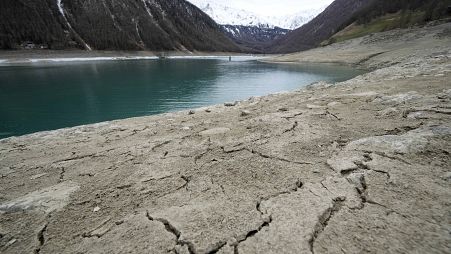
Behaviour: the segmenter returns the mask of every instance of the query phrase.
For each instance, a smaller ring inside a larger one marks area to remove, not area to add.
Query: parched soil
[[[334,84],[318,83],[300,91],[254,98],[239,103],[174,113],[115,121],[0,140],[0,253],[302,253],[449,253],[451,249],[451,56],[450,23],[438,26],[386,32],[297,54],[282,56],[271,61],[298,62],[337,62],[357,65],[373,70],[346,82]]]

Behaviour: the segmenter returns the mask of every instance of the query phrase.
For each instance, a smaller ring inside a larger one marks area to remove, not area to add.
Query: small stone
[[[97,208],[96,206],[93,210],[93,212],[97,212],[100,211],[101,208],[97,206]]]
[[[451,180],[451,172],[446,172],[442,177],[443,179],[447,180]]]
[[[288,108],[284,107],[280,108],[279,107],[278,111],[284,112],[288,111]]]
[[[335,156],[325,162],[335,171],[340,173],[345,172],[352,171],[358,169],[358,166],[353,162],[358,161],[362,160],[359,156],[355,155],[348,156],[344,156],[340,155],[342,156]]]
[[[309,109],[321,109],[326,108],[324,106],[314,105],[312,104],[308,104],[305,106]]]
[[[205,109],[205,112],[210,113],[212,112],[211,109]]]
[[[188,248],[188,245],[184,244],[186,245],[176,245],[175,248],[175,252],[181,254],[189,254],[190,252]]]
[[[329,103],[328,102],[327,107],[333,107],[341,105],[342,103],[335,101]]]
[[[5,246],[6,247],[8,247],[15,243],[17,240],[18,239],[13,239],[9,241]]]
[[[234,102],[226,102],[225,101],[224,106],[228,107],[232,107],[237,105],[239,103],[236,101]]]
[[[196,113],[195,112],[194,110],[190,110],[188,113],[188,115],[192,115]]]
[[[400,112],[398,108],[394,107],[389,107],[391,108],[387,108],[378,112],[378,115],[381,116],[396,116],[400,114]]]
[[[227,241],[228,245],[233,246],[235,246],[239,244],[238,240],[234,237],[230,237]]]
[[[206,130],[199,133],[200,135],[205,136],[212,135],[223,134],[231,130],[228,128],[224,128],[218,127],[220,128],[215,128]]]
[[[185,126],[180,129],[184,130],[190,130],[190,127],[186,126]]]
[[[242,110],[240,116],[247,116],[251,114],[251,112],[246,110]]]
[[[42,173],[42,174],[33,175],[33,176],[29,178],[32,180],[34,180],[42,177],[48,174],[46,173]]]
[[[348,181],[352,184],[361,192],[363,192],[365,188],[366,183],[365,182],[364,174],[362,173],[352,173],[347,177]]]
[[[270,215],[264,214],[266,215],[262,215],[262,218],[264,222],[269,223],[271,222],[271,218]]]

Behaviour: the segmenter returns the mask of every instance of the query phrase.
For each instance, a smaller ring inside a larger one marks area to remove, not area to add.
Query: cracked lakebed
[[[441,36],[451,25],[446,24],[434,27],[412,29],[393,39],[392,35],[400,31],[381,33],[370,38],[378,43],[369,44],[366,38],[322,48],[322,54],[372,46],[384,52],[362,60],[353,56],[352,61],[375,70],[351,80],[334,85],[318,83],[299,91],[250,99],[233,106],[213,106],[196,110],[96,124],[0,140],[0,251],[4,253],[281,253],[450,253],[451,113],[450,38]],[[406,45],[404,37],[414,41]]]

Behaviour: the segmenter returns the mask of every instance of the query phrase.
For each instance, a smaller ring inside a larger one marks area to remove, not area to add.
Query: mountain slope
[[[252,26],[230,25],[222,25],[223,28],[228,37],[232,39],[236,44],[240,46],[242,50],[246,52],[259,53],[264,53],[264,49],[273,41],[281,37],[291,30],[289,30],[277,27],[272,28],[268,28]]]
[[[309,23],[301,27],[273,42],[266,50],[275,53],[288,53],[310,49],[318,46],[324,43],[326,44],[367,35],[371,33],[380,32],[398,28],[403,28],[415,25],[421,25],[433,20],[448,18],[451,16],[450,10],[451,0],[430,0],[426,1],[422,0],[335,0],[328,8]]]
[[[228,38],[224,35],[220,27],[209,17],[195,6],[183,0],[95,0],[1,0],[0,5],[0,48],[19,48],[26,42],[40,45],[51,48],[79,48],[105,50],[139,50],[143,49],[152,50],[226,51],[239,51],[238,47]]]
[[[369,0],[336,0],[320,14],[308,23],[297,29],[289,33],[285,36],[273,42],[267,49],[269,52],[278,53],[288,53],[310,49],[315,47],[328,38],[340,30],[353,16],[370,2]]]

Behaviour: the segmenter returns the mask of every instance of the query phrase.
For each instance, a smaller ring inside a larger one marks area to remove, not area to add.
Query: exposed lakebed
[[[348,67],[332,65],[293,65],[261,63],[251,58],[235,57],[230,62],[227,57],[214,59],[181,59],[71,62],[55,62],[0,66],[0,138],[36,132],[124,118],[149,115],[245,99],[252,96],[260,96],[282,91],[291,91],[320,80],[331,82],[343,81],[363,73],[363,71]]]

